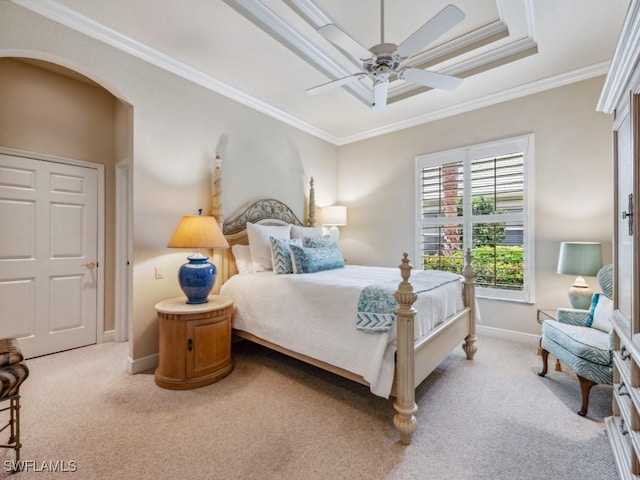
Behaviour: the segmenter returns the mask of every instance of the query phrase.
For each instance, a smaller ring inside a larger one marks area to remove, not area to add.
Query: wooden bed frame
[[[471,254],[468,250],[465,255],[463,300],[465,308],[448,318],[417,343],[414,339],[414,319],[416,312],[412,306],[417,297],[409,280],[412,267],[409,261],[408,254],[404,252],[400,267],[401,280],[395,295],[399,305],[396,310],[397,336],[396,369],[391,395],[395,397],[393,422],[400,435],[400,443],[408,445],[418,425],[415,415],[418,409],[415,400],[415,388],[462,342],[467,359],[472,360],[476,351],[475,274],[471,265]],[[270,220],[298,225],[304,225],[289,208],[277,199],[263,199],[255,202],[223,224],[221,176],[221,160],[217,155],[212,184],[212,215],[217,218],[230,245],[248,244],[246,223]],[[370,385],[364,378],[346,370],[290,350],[243,331],[233,329],[236,335],[362,384]],[[214,250],[212,260],[219,270],[214,290],[217,294],[221,285],[237,271],[231,250]],[[313,178],[310,179],[306,226],[315,226],[315,200]]]

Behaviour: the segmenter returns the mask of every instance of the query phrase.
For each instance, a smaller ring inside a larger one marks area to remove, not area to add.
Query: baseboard
[[[538,347],[540,339],[540,335],[537,335],[514,331],[480,325],[476,325],[476,330],[479,335],[487,336],[515,342],[522,343]]]
[[[127,358],[127,369],[128,373],[132,374],[136,374],[145,372],[157,368],[158,364],[158,353],[143,357],[135,360],[130,357]]]

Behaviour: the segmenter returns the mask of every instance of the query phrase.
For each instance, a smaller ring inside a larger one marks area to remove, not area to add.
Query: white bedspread
[[[233,325],[235,329],[245,331],[270,342],[341,368],[361,376],[370,383],[372,393],[388,399],[393,381],[396,327],[385,333],[366,333],[356,329],[357,306],[360,294],[364,287],[373,283],[383,283],[396,278],[399,284],[401,280],[399,268],[351,266],[340,269],[307,274],[276,275],[270,272],[235,275],[222,286],[220,293],[231,296],[234,300],[236,308]],[[417,311],[415,326],[415,335],[418,340],[447,317],[463,308],[461,276],[460,282],[449,283],[419,295],[414,307]]]

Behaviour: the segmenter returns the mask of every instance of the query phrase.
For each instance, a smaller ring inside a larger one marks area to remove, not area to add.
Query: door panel
[[[630,322],[632,317],[632,304],[633,292],[632,285],[633,273],[632,269],[633,263],[633,236],[629,235],[629,225],[628,220],[622,218],[622,212],[629,210],[629,196],[633,191],[633,172],[632,163],[630,118],[628,114],[620,124],[619,128],[616,133],[616,155],[617,159],[616,178],[617,191],[616,198],[616,259],[616,299],[618,311]]]
[[[95,265],[97,260],[98,232],[97,210],[98,174],[97,169],[0,154],[0,219],[6,227],[0,237],[0,337],[14,336],[18,338],[24,354],[31,357],[96,343],[98,292]]]
[[[3,307],[2,310],[11,309],[11,315],[0,314],[1,323],[0,330],[2,338],[9,336],[20,338],[32,336],[35,332],[35,278],[18,278],[0,282],[0,303]],[[17,309],[8,307],[13,304],[20,304],[23,308]]]

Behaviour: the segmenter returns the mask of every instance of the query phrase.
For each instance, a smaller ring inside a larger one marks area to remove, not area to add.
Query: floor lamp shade
[[[602,252],[600,243],[592,242],[562,242],[560,248],[557,270],[557,274],[578,275],[573,284],[569,290],[569,298],[573,308],[586,310],[589,309],[593,293],[582,276],[595,276],[602,265]]]
[[[345,206],[334,206],[322,207],[322,225],[330,227],[329,231],[332,241],[337,242],[339,239],[339,235],[338,226],[343,226],[347,224],[347,210]]]
[[[215,217],[198,215],[196,216],[184,216],[168,243],[169,248],[195,248],[196,252],[188,257],[189,261],[180,267],[178,274],[180,287],[187,297],[187,303],[192,304],[206,303],[216,279],[216,267],[208,261],[208,257],[203,255],[199,252],[199,248],[216,249],[225,249],[230,247]]]

